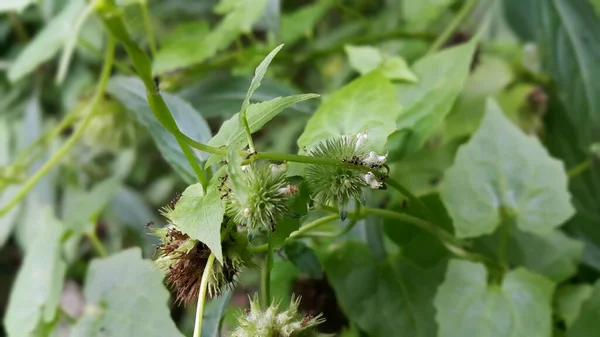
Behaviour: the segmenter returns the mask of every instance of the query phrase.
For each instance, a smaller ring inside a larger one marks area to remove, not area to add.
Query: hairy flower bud
[[[226,181],[227,187],[221,189],[227,192],[223,195],[226,202],[226,214],[231,217],[234,221],[246,227],[249,235],[254,235],[262,231],[274,230],[276,223],[285,217],[289,212],[287,201],[297,190],[296,186],[290,185],[286,179],[284,171],[279,170],[275,170],[267,163],[259,162],[251,165],[246,165],[242,172],[241,176],[242,186],[236,186],[228,180]],[[236,188],[240,188],[244,189],[245,200],[241,200],[236,193]]]
[[[264,310],[260,307],[258,296],[255,295],[250,301],[250,310],[238,317],[239,326],[230,337],[270,337],[274,336],[289,337],[311,337],[320,335],[312,329],[325,320],[319,315],[315,317],[302,315],[298,311],[298,307],[300,303],[300,298],[292,298],[290,305],[286,310],[280,310],[278,304],[272,304]]]

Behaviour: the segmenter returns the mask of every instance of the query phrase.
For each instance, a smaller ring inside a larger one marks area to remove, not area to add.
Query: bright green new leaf
[[[569,284],[558,289],[555,297],[557,305],[556,308],[557,315],[564,321],[567,327],[571,327],[573,323],[577,318],[585,301],[591,297],[594,288],[588,284]]]
[[[409,67],[405,59],[397,56],[384,60],[380,67],[382,72],[385,76],[391,80],[395,80],[409,82],[414,83],[419,80]]]
[[[94,224],[96,219],[111,200],[117,192],[120,182],[118,178],[113,177],[104,180],[96,184],[90,191],[77,193],[74,197],[70,198],[71,202],[66,205],[63,216],[66,227],[75,231],[80,232],[92,231],[94,227],[89,225]]]
[[[207,193],[204,192],[202,187],[199,183],[190,186],[183,192],[174,209],[167,211],[165,215],[178,229],[187,234],[192,238],[204,243],[212,252],[215,256],[217,260],[223,263],[223,258],[221,244],[221,224],[223,220],[224,209],[220,197],[219,191],[210,187]]]
[[[551,302],[554,289],[554,284],[543,277],[520,268],[505,274],[501,285],[493,284],[488,284],[488,278],[487,271],[484,265],[463,260],[450,260],[444,282],[439,288],[434,300],[434,305],[437,310],[436,319],[439,325],[439,337],[485,336],[492,337],[551,337],[552,317]]]
[[[319,95],[313,94],[304,94],[285,97],[280,97],[261,103],[250,104],[247,108],[247,119],[251,133],[253,133],[259,130],[282,111],[287,108],[297,103],[314,98],[319,97]],[[247,138],[243,127],[239,120],[238,113],[223,123],[219,131],[207,144],[215,147],[225,147],[240,150],[244,148],[247,144]],[[207,161],[206,165],[209,166],[219,161],[223,157],[212,155]]]
[[[11,292],[4,323],[8,336],[30,336],[37,327],[54,320],[59,303],[59,299],[66,270],[66,263],[61,260],[61,242],[64,231],[62,224],[57,220],[49,207],[36,210],[44,221],[26,254],[25,259],[18,273]]]
[[[537,23],[537,41],[544,66],[550,74],[560,93],[558,97],[564,104],[568,112],[567,117],[577,129],[579,145],[581,149],[587,149],[590,143],[600,140],[600,96],[596,93],[600,85],[600,68],[597,63],[600,58],[600,21],[588,0],[553,0],[549,1],[537,1],[535,11],[538,15],[539,19]]]
[[[309,148],[326,139],[343,135],[353,135],[368,131],[368,139],[367,146],[376,150],[381,150],[386,142],[387,136],[393,132],[396,128],[394,124],[402,109],[397,103],[396,88],[380,71],[375,71],[364,75],[348,84],[330,96],[319,108],[309,120],[303,133],[297,141],[299,148]]]
[[[41,32],[36,35],[34,39],[30,42],[11,65],[8,71],[8,77],[11,82],[15,82],[28,74],[35,69],[38,65],[54,56],[60,49],[71,34],[77,34],[71,29],[78,16],[83,9],[85,4],[82,0],[73,0],[55,17],[47,24]]]
[[[36,2],[36,0],[2,0],[2,2],[0,2],[0,13],[12,11],[21,12],[27,7],[31,4]]]
[[[596,335],[600,329],[600,320],[598,319],[600,316],[600,281],[596,281],[591,294],[581,307],[579,314],[568,330],[566,336],[569,337],[588,337]]]
[[[442,51],[433,55],[424,57],[416,62],[412,68],[418,79],[418,83],[410,84],[401,83],[398,87],[399,101],[405,110],[397,120],[397,131],[390,138],[388,146],[392,156],[400,157],[415,152],[422,147],[450,111],[457,97],[462,90],[469,73],[477,40],[474,39],[468,43]]]
[[[365,74],[379,67],[383,62],[383,56],[378,48],[367,46],[361,46],[345,45],[344,49],[348,57],[351,67],[361,74]]]
[[[396,257],[391,257],[383,261],[378,261],[364,243],[346,242],[321,259],[328,279],[332,285],[339,303],[344,313],[363,330],[373,337],[405,336],[418,337],[436,337],[437,327],[433,318],[435,313],[432,302],[436,290],[443,278],[443,263],[430,270],[422,270],[406,260]]]
[[[518,228],[523,231],[542,235],[547,234],[570,218],[574,213],[567,187],[567,176],[562,162],[550,157],[537,139],[525,135],[505,117],[495,101],[490,99],[487,104],[486,113],[480,127],[467,144],[459,149],[453,166],[447,170],[441,196],[453,220],[457,237],[473,237],[492,233],[502,222],[502,213],[513,218]]]
[[[255,91],[260,85],[263,78],[266,73],[268,67],[273,59],[283,46],[283,43],[270,52],[255,70],[255,73],[253,78],[248,89],[246,96],[242,104],[239,115],[239,121],[242,126],[247,117],[247,108],[250,104],[250,99]]]
[[[153,265],[151,261],[142,259],[140,248],[132,248],[103,259],[96,259],[92,261],[87,272],[85,283],[84,293],[86,300],[86,309],[83,316],[73,328],[71,336],[76,337],[102,336],[155,337],[171,336],[176,337],[183,337],[170,317],[170,313],[168,305],[169,293],[164,287],[162,280],[163,276]]]
[[[107,87],[107,91],[133,112],[139,122],[146,127],[164,158],[186,182],[191,183],[196,182],[196,176],[180,148],[174,136],[165,129],[155,117],[147,103],[145,86],[138,78],[116,76],[111,79]],[[195,140],[205,143],[211,138],[210,128],[199,112],[181,98],[165,93],[161,93],[178,126],[183,133]],[[206,155],[196,150],[196,155],[202,159],[206,159]]]

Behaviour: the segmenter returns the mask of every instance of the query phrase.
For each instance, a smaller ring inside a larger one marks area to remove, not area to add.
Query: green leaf
[[[38,65],[51,58],[58,52],[70,35],[78,32],[73,32],[72,27],[78,16],[83,9],[85,4],[82,0],[73,0],[55,17],[43,28],[25,48],[11,65],[8,71],[8,77],[11,82],[15,82],[28,74],[35,69]]]
[[[347,242],[337,247],[321,260],[329,281],[333,287],[339,303],[344,313],[363,330],[373,337],[403,336],[420,337],[435,337],[437,329],[436,323],[433,319],[434,313],[432,302],[437,286],[441,283],[443,275],[443,264],[428,270],[423,270],[398,257],[390,258],[380,262],[373,256],[365,244],[354,242]]]
[[[428,26],[440,17],[443,12],[452,4],[452,0],[406,0],[402,2],[403,6],[402,11],[405,20],[409,27],[420,28],[424,28]]]
[[[567,327],[571,327],[573,323],[577,318],[585,301],[591,297],[594,288],[588,284],[568,284],[557,290],[556,299],[557,306],[556,311],[558,316],[563,319]]]
[[[219,191],[211,187],[207,193],[204,192],[202,186],[198,183],[188,187],[182,194],[174,209],[166,213],[166,215],[172,223],[183,232],[187,234],[192,238],[198,240],[206,245],[212,252],[215,256],[217,260],[223,263],[223,258],[221,244],[221,224],[223,220],[224,209],[220,197]]]
[[[138,78],[117,76],[111,79],[108,84],[107,91],[133,112],[139,122],[146,127],[164,158],[186,182],[191,183],[196,182],[196,176],[180,148],[174,136],[170,133],[158,122],[147,103],[145,86]],[[205,143],[211,138],[211,132],[206,122],[199,113],[190,104],[178,97],[165,93],[161,93],[178,126],[183,133],[197,141]],[[205,159],[206,155],[196,151],[196,155],[201,159]]]
[[[383,56],[378,48],[367,46],[361,46],[345,45],[344,49],[348,57],[351,67],[361,74],[365,74],[379,67],[383,62]]]
[[[94,230],[93,225],[96,219],[109,203],[116,193],[120,183],[118,178],[113,177],[104,180],[98,183],[89,191],[81,191],[71,198],[64,211],[63,219],[65,223],[66,227],[80,233]]]
[[[162,280],[163,276],[153,265],[151,261],[142,259],[140,248],[132,248],[106,258],[93,260],[90,265],[86,276],[84,292],[86,300],[86,309],[83,316],[73,328],[71,336],[76,337],[124,336],[133,337],[168,336],[183,337],[172,320],[167,302],[169,298],[169,292],[164,288]]]
[[[227,290],[222,293],[219,297],[213,299],[207,303],[205,311],[204,311],[202,328],[201,335],[203,337],[220,337],[221,323],[227,309],[229,303],[232,296],[232,290]]]
[[[4,322],[7,333],[11,336],[30,336],[37,327],[45,323],[49,323],[55,319],[66,270],[66,263],[61,260],[61,241],[64,231],[61,223],[57,220],[49,207],[36,210],[44,221],[27,252],[23,263],[17,275],[13,288],[11,292]]]
[[[281,26],[280,35],[281,41],[291,44],[295,42],[299,39],[305,36],[311,36],[314,27],[318,22],[326,13],[333,3],[332,1],[323,0],[304,6],[297,10],[291,13],[281,15]]]
[[[415,83],[419,80],[414,73],[410,69],[405,59],[400,57],[395,56],[385,60],[380,66],[381,70],[385,76],[391,80],[397,80]]]
[[[299,229],[300,225],[299,219],[293,218],[286,218],[278,223],[277,222],[277,227],[271,238],[271,242],[274,250],[282,246],[291,233]]]
[[[2,172],[5,167],[9,167],[11,160],[11,152],[13,152],[11,148],[11,140],[12,132],[7,120],[1,117],[0,122],[0,172]],[[22,203],[19,203],[8,212],[0,218],[0,248],[4,245],[8,239],[11,233],[19,215],[19,211]],[[8,186],[0,187],[0,208],[4,207],[9,202],[17,195],[21,188],[21,186],[16,184],[8,184]],[[0,177],[0,186],[3,186],[4,181]]]
[[[545,276],[558,283],[566,280],[575,274],[582,255],[584,246],[580,241],[571,238],[557,230],[551,232],[540,236],[513,229],[511,232],[507,250],[509,262],[515,265],[522,265],[533,271]]]
[[[0,4],[0,13],[3,12],[7,12],[12,11],[21,12],[31,4],[37,2],[34,0],[3,0]]]
[[[178,93],[178,95],[192,104],[193,106],[202,108],[202,114],[205,118],[216,116],[230,117],[237,113],[245,97],[252,78],[252,77],[233,76],[219,72],[213,72],[208,74],[197,82],[189,84]],[[270,100],[279,97],[300,94],[298,90],[285,83],[273,80],[267,77],[263,79],[260,87],[256,90],[251,98],[251,103],[258,103]],[[300,113],[305,114],[312,114],[315,108],[311,101],[306,102],[299,102],[288,109],[291,115]]]
[[[439,337],[487,336],[492,337],[550,337],[552,321],[551,301],[554,288],[554,284],[543,277],[521,268],[511,271],[505,275],[501,285],[495,284],[488,285],[488,278],[487,271],[484,265],[462,260],[450,260],[444,282],[439,288],[434,300],[434,305],[437,310],[436,319],[439,325]]]
[[[596,15],[592,6],[587,0],[553,0],[549,1],[537,1],[538,25],[538,33],[537,40],[541,56],[545,67],[558,87],[560,98],[569,112],[568,117],[577,129],[580,146],[585,150],[591,142],[600,141],[600,95],[597,95],[597,90],[600,86],[600,68],[597,63],[600,58],[600,28],[600,21]]]
[[[421,148],[450,111],[455,101],[462,89],[468,76],[477,40],[473,39],[471,42],[436,53],[418,60],[412,67],[414,72],[419,80],[414,84],[402,84],[398,85],[399,101],[405,109],[397,120],[397,131],[390,137],[388,147],[393,154],[400,152],[399,156],[412,153]]]
[[[441,190],[442,199],[453,220],[457,236],[462,238],[478,236],[491,233],[499,226],[502,220],[501,213],[512,217],[518,228],[523,231],[542,235],[550,232],[571,217],[574,213],[567,187],[567,176],[562,162],[550,157],[537,139],[525,135],[505,117],[495,101],[490,99],[487,104],[486,113],[480,127],[467,144],[459,149],[453,166],[446,171],[445,180]]]
[[[600,281],[596,281],[591,294],[581,307],[579,314],[576,319],[568,330],[566,336],[569,337],[587,337],[595,335],[600,329],[600,322],[597,317],[600,317]]]
[[[589,0],[589,1],[592,5],[594,8],[596,12],[596,15],[600,17],[600,0]]]
[[[209,33],[204,36],[197,36],[196,44],[192,44],[193,48],[191,47],[182,48],[182,44],[178,44],[167,45],[159,50],[153,64],[153,73],[159,75],[198,64],[209,58],[214,56],[220,51],[227,47],[242,33],[248,33],[251,29],[253,24],[259,20],[263,13],[267,0],[258,0],[256,1],[237,1],[234,7]]]
[[[312,249],[302,242],[298,241],[292,241],[284,246],[283,249],[287,257],[296,267],[299,271],[308,275],[312,278],[322,278],[323,274],[322,269],[317,256]]]
[[[279,97],[262,103],[250,104],[247,108],[247,118],[251,133],[253,133],[260,130],[264,125],[285,109],[299,102],[318,97],[320,95],[312,94],[304,94],[285,97]],[[238,113],[223,123],[219,131],[207,144],[215,147],[226,147],[230,149],[241,150],[247,145],[247,138],[243,127],[239,120]],[[205,165],[209,166],[219,161],[222,157],[213,154],[207,161]]]
[[[241,161],[240,157],[236,153],[235,149],[231,148],[228,153],[227,162],[227,172],[231,180],[236,198],[242,205],[247,203],[248,197],[248,187],[245,179],[245,175],[242,169],[241,165]]]
[[[401,107],[397,103],[395,86],[379,71],[375,71],[364,75],[348,84],[330,96],[319,108],[308,122],[304,131],[298,140],[299,148],[309,148],[326,139],[343,135],[357,134],[368,130],[369,134],[368,146],[376,150],[382,149],[388,135],[396,129],[394,123],[401,111]]]

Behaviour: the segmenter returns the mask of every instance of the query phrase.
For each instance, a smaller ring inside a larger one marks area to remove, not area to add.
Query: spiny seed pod
[[[275,224],[286,216],[289,212],[287,201],[296,192],[297,188],[286,180],[285,171],[274,169],[267,163],[259,162],[242,167],[240,178],[241,184],[235,187],[230,178],[222,178],[224,185],[219,188],[222,193],[221,197],[226,200],[226,215],[231,217],[234,221],[246,227],[249,235],[251,236],[267,230],[271,231],[275,230]],[[244,198],[240,197],[243,192]]]
[[[239,326],[230,337],[270,337],[274,336],[289,337],[307,337],[320,336],[312,329],[325,320],[321,318],[321,314],[315,317],[302,315],[298,311],[298,307],[300,303],[300,298],[292,298],[290,305],[286,310],[279,310],[279,304],[272,304],[264,311],[259,304],[258,296],[255,295],[250,301],[250,310],[239,316],[238,319]]]
[[[364,148],[367,137],[367,133],[362,133],[355,136],[343,136],[338,138],[330,139],[320,143],[308,152],[309,156],[339,160],[340,165],[308,165],[306,169],[306,180],[315,202],[322,204],[333,204],[339,208],[342,221],[347,215],[347,206],[350,200],[354,200],[364,203],[363,189],[369,187],[373,189],[385,189],[384,180],[388,177],[384,166],[388,155],[379,155],[373,151],[367,152]]]
[[[211,252],[207,246],[200,242],[191,238],[186,234],[178,230],[175,226],[171,225],[161,228],[154,228],[150,222],[148,226],[161,241],[157,248],[158,256],[155,263],[158,268],[166,272],[166,281],[169,286],[176,291],[176,302],[187,304],[196,300],[200,290],[200,281]],[[210,297],[217,296],[225,289],[234,285],[235,277],[242,268],[254,266],[248,249],[248,242],[246,237],[235,232],[231,232],[222,243],[224,259],[224,264],[214,263],[211,272],[208,284],[208,293]]]

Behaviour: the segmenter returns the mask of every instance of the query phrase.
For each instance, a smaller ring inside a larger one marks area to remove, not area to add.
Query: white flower
[[[278,165],[274,164],[270,164],[270,168],[272,173],[275,174],[277,174],[285,172],[287,169],[287,163],[284,162],[284,163]]]
[[[284,195],[288,196],[293,194],[297,192],[298,189],[297,186],[291,184],[279,189],[278,192]]]
[[[358,151],[364,145],[367,140],[368,136],[368,131],[365,131],[365,132],[357,134],[356,137],[355,150]]]
[[[373,173],[372,172],[368,172],[364,175],[364,179],[367,184],[373,189],[379,189],[382,185],[383,184],[379,181],[377,179]]]
[[[244,208],[243,212],[243,216],[247,218],[248,217],[251,215],[251,211],[250,208],[246,207],[247,208]]]
[[[388,153],[384,155],[378,155],[375,151],[371,151],[367,157],[362,160],[364,164],[368,166],[373,165],[381,165],[385,163],[387,159]]]

